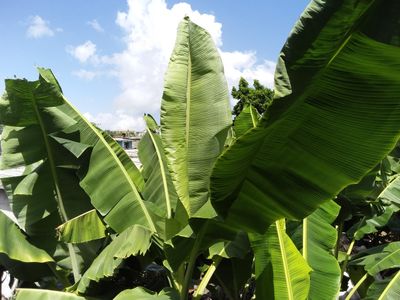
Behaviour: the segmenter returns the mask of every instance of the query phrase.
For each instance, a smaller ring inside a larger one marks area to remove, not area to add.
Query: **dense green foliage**
[[[258,80],[253,80],[253,87],[249,87],[249,83],[243,78],[240,78],[238,85],[239,88],[233,87],[231,93],[232,97],[238,101],[233,108],[232,114],[237,117],[241,112],[246,105],[251,105],[256,109],[259,114],[263,114],[267,110],[268,106],[272,103],[273,95],[274,95],[273,90],[263,86]]]
[[[398,24],[400,5],[397,1],[352,0],[336,1],[313,0],[308,6],[283,47],[276,70],[274,99],[262,116],[250,102],[246,104],[232,126],[227,87],[219,54],[207,32],[186,18],[179,25],[177,39],[165,79],[160,125],[150,116],[145,116],[146,132],[138,147],[142,168],[138,169],[115,141],[84,118],[64,97],[60,86],[50,70],[40,68],[38,81],[6,80],[6,92],[0,100],[0,119],[3,126],[1,167],[5,169],[22,166],[22,175],[1,179],[9,198],[9,208],[0,210],[0,264],[24,282],[15,299],[153,299],[174,300],[199,299],[206,293],[213,299],[312,299],[337,299],[341,286],[349,277],[356,285],[350,293],[358,292],[364,299],[397,299],[400,292],[399,242],[393,236],[388,240],[360,247],[364,238],[377,241],[377,236],[394,232],[400,207],[399,150],[395,145],[400,136],[400,60]]]

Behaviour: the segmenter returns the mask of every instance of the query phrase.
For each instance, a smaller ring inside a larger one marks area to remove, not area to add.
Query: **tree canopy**
[[[253,82],[253,87],[250,87],[248,81],[242,77],[240,77],[238,88],[234,87],[232,89],[231,94],[233,98],[239,100],[234,107],[232,113],[235,117],[238,116],[243,109],[246,104],[250,104],[261,114],[265,111],[272,101],[274,91],[262,85],[256,78]]]

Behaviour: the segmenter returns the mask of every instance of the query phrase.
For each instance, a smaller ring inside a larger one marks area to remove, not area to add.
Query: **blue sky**
[[[162,80],[174,42],[177,23],[186,14],[210,32],[219,48],[224,63],[227,80],[230,86],[235,85],[241,75],[250,81],[255,78],[272,87],[274,63],[287,36],[298,17],[309,1],[305,0],[269,0],[239,1],[217,0],[189,0],[185,2],[168,0],[102,0],[90,1],[68,0],[37,0],[33,1],[19,0],[5,0],[0,2],[0,34],[2,42],[0,49],[0,90],[4,90],[4,79],[15,77],[35,80],[37,76],[35,66],[50,67],[60,82],[66,96],[82,113],[105,129],[140,129],[144,126],[141,117],[145,112],[158,116],[159,105],[162,91]]]

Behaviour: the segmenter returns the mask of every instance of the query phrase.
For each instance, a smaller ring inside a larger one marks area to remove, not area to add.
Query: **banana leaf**
[[[17,300],[24,300],[28,299],[33,300],[84,300],[88,298],[80,296],[79,296],[75,294],[56,291],[49,290],[33,289],[18,289],[15,298]],[[91,298],[89,299],[95,300],[95,298]]]
[[[142,255],[146,253],[150,246],[153,233],[143,226],[137,225],[133,225],[126,229],[119,235],[108,245],[103,249],[83,275],[76,288],[77,292],[84,294],[92,281],[97,282],[104,278],[112,276],[117,268],[119,267],[123,260],[132,255]]]
[[[145,187],[143,191],[143,197],[152,202],[163,209],[165,215],[168,219],[172,218],[172,215],[175,210],[177,202],[177,195],[170,176],[166,163],[166,159],[163,150],[162,142],[159,135],[156,132],[158,126],[155,121],[151,116],[145,116],[146,125],[146,134],[144,135],[139,143],[139,158],[143,166],[142,174],[145,180]]]
[[[254,107],[250,104],[245,104],[245,106],[235,120],[234,125],[234,130],[236,138],[238,138],[251,128],[256,127],[258,123],[261,116],[260,115]]]
[[[80,185],[89,196],[92,204],[100,213],[104,217],[104,221],[112,227],[115,231],[120,232],[134,224],[140,224],[150,229],[155,232],[156,230],[152,216],[152,212],[148,209],[139,192],[143,184],[143,178],[132,161],[116,142],[89,122],[62,96],[62,91],[52,72],[49,70],[39,68],[40,77],[57,92],[63,100],[62,110],[75,121],[76,125],[72,126],[69,130],[75,130],[80,132],[80,142],[92,146],[92,150],[90,154],[89,163],[85,166],[84,162],[81,162],[79,173],[80,179]],[[130,216],[130,218],[121,218],[121,212]]]
[[[400,271],[397,271],[394,276],[381,281],[377,281],[371,284],[371,285],[368,289],[367,294],[364,300],[392,300],[400,298]]]
[[[54,268],[54,259],[45,251],[37,247],[30,243],[29,239],[19,227],[0,210],[0,265],[4,266],[14,276],[24,280],[33,281],[37,280],[43,276],[49,276],[53,275],[51,268]]]
[[[400,105],[400,66],[398,22],[399,1],[385,1],[363,0],[326,1],[315,0],[310,3],[295,26],[280,54],[275,75],[275,98],[258,126],[245,133],[218,160],[213,171],[211,182],[212,203],[217,212],[232,226],[248,231],[263,233],[269,225],[279,218],[301,219],[313,212],[319,205],[331,199],[348,185],[357,182],[376,165],[395,145],[399,137]]]
[[[400,178],[396,175],[381,192],[377,198],[377,202],[382,204],[380,207],[381,213],[378,213],[362,222],[362,224],[354,224],[357,229],[354,233],[355,240],[361,239],[364,235],[376,232],[380,228],[385,226],[390,220],[394,213],[400,210]]]
[[[136,288],[128,290],[123,291],[114,298],[114,300],[129,300],[133,299],[148,300],[177,300],[179,299],[179,295],[174,290],[170,289],[165,289],[158,293],[153,292],[140,287],[136,287]]]
[[[302,224],[303,240],[302,250],[303,256],[312,270],[310,277],[310,291],[307,299],[333,299],[337,299],[340,288],[341,271],[337,260],[333,255],[333,250],[337,241],[337,234],[336,229],[330,225],[336,218],[339,212],[340,208],[335,202],[331,201],[322,205],[308,217],[304,219]]]
[[[375,247],[364,251],[357,255],[350,261],[349,265],[363,266],[368,273],[373,276],[384,270],[389,269],[396,268],[400,268],[400,242],[391,242],[391,243]]]
[[[254,251],[255,261],[256,289],[256,296],[260,299],[286,299],[295,300],[307,299],[310,287],[310,275],[311,269],[291,240],[285,231],[285,220],[283,219],[276,222],[268,228],[268,230],[265,235],[253,234],[250,235],[250,240]]]
[[[2,124],[6,125],[1,138],[2,147],[1,168],[5,169],[19,167],[25,167],[23,174],[15,177],[3,178],[2,182],[8,193],[12,210],[22,228],[29,236],[32,244],[43,249],[53,257],[57,256],[57,263],[62,266],[73,270],[75,280],[79,279],[79,270],[83,267],[81,254],[87,258],[86,254],[77,250],[71,245],[59,244],[56,239],[55,227],[92,208],[89,199],[79,185],[79,181],[76,175],[77,158],[53,138],[58,134],[73,126],[77,122],[62,110],[63,98],[55,87],[40,76],[39,80],[30,82],[26,80],[6,80],[6,91],[0,101],[0,117]],[[88,149],[87,145],[77,143],[68,145],[78,157]],[[72,131],[61,135],[74,141],[76,134]]]
[[[194,215],[207,201],[209,197],[209,177],[216,159],[223,149],[228,129],[232,122],[231,117],[227,85],[223,72],[223,66],[217,50],[209,34],[202,28],[193,23],[187,17],[179,24],[177,39],[165,77],[163,97],[161,107],[161,136],[173,182],[178,195],[190,217]]]
[[[82,243],[106,237],[106,228],[95,210],[92,210],[81,215],[76,217],[57,227],[57,233],[59,240],[68,243]]]

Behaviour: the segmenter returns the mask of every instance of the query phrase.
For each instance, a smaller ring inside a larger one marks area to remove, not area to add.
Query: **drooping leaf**
[[[357,240],[361,239],[364,235],[376,232],[380,228],[387,224],[394,213],[400,210],[400,177],[397,177],[386,186],[377,198],[377,200],[383,202],[384,205],[382,206],[383,212],[372,217],[366,220],[359,227],[354,234],[355,239]]]
[[[234,125],[234,129],[236,137],[238,138],[241,136],[251,128],[256,127],[261,116],[259,114],[255,108],[251,105],[245,105],[245,106],[235,120]]]
[[[235,240],[227,242],[220,242],[215,244],[209,248],[209,255],[214,261],[220,261],[213,276],[213,282],[222,287],[224,292],[228,297],[230,299],[239,299],[240,293],[244,291],[244,284],[250,280],[252,273],[252,267],[253,255],[250,250],[250,246],[247,234],[243,232],[239,232]]]
[[[87,298],[71,293],[62,292],[49,290],[35,289],[18,289],[16,295],[15,299],[18,300],[27,300],[25,299],[34,300],[83,300],[87,299]],[[90,299],[94,300],[93,298]]]
[[[249,231],[263,232],[268,225],[281,218],[302,219],[349,184],[357,182],[383,158],[394,146],[399,137],[400,105],[400,62],[397,27],[399,2],[391,0],[382,2],[370,0],[325,1],[317,0],[311,2],[295,26],[280,55],[275,76],[275,99],[265,114],[259,126],[247,132],[219,158],[214,169],[211,182],[212,204],[230,225]]]
[[[371,275],[375,275],[381,271],[392,268],[400,268],[400,242],[391,242],[391,243],[368,249],[362,252],[353,259],[350,263],[350,265],[362,265],[367,272]]]
[[[54,264],[54,259],[45,251],[37,247],[30,242],[28,237],[23,232],[15,223],[16,220],[10,220],[9,215],[13,213],[10,211],[6,214],[0,209],[0,227],[1,231],[0,238],[0,265],[10,272],[13,276],[22,280],[31,281],[35,281],[44,276],[51,276],[53,274],[49,266]]]
[[[129,300],[133,299],[148,300],[177,300],[179,299],[179,295],[175,290],[171,289],[165,289],[163,290],[159,293],[158,294],[154,292],[147,290],[141,287],[136,287],[136,288],[129,290],[125,290],[118,294],[114,299],[115,300]]]
[[[340,207],[334,202],[330,201],[322,205],[314,212],[309,216],[303,220],[303,256],[311,268],[310,281],[310,291],[307,299],[337,299],[340,288],[340,283],[341,271],[338,263],[333,254],[333,249],[336,245],[337,235],[336,229],[330,225],[338,215]]]
[[[400,270],[394,276],[385,280],[373,282],[369,288],[368,287],[367,295],[364,300],[394,300],[400,298]]]
[[[6,79],[6,91],[0,101],[0,120],[5,126],[2,136],[2,147],[1,168],[25,167],[24,173],[20,176],[2,179],[3,184],[9,192],[9,198],[13,213],[33,244],[45,250],[51,255],[57,254],[57,263],[66,266],[61,261],[68,257],[69,263],[68,268],[72,268],[75,280],[79,278],[79,256],[70,244],[65,249],[56,242],[55,231],[56,226],[92,208],[89,199],[80,186],[74,169],[66,166],[72,166],[76,164],[76,157],[66,148],[70,147],[78,156],[86,150],[87,146],[77,147],[70,143],[63,147],[54,137],[61,132],[65,132],[77,122],[62,109],[64,101],[62,94],[54,85],[46,81],[43,76],[39,76],[39,80],[31,81],[16,79]],[[71,133],[71,139],[76,136]]]
[[[248,254],[250,250],[250,246],[247,234],[243,232],[239,232],[234,240],[225,242],[220,242],[213,245],[209,248],[209,255],[212,259],[213,256],[220,256],[224,258],[234,258],[232,257],[240,258],[244,258]]]
[[[57,227],[57,233],[60,240],[67,243],[81,243],[106,237],[106,228],[101,220],[98,216],[96,210],[92,210],[76,217]]]
[[[27,263],[43,263],[54,262],[53,258],[48,255],[45,251],[32,245],[27,239],[27,236],[22,233],[20,228],[10,219],[2,212],[0,210],[0,228],[1,232],[0,237],[0,253],[7,255],[10,259],[19,261]]]
[[[144,181],[142,176],[139,170],[127,153],[113,138],[104,132],[102,132],[102,134],[105,140],[110,146],[115,153],[125,169],[126,169],[131,179],[135,184],[137,188],[141,193],[142,190],[144,185]]]
[[[367,234],[373,233],[378,231],[378,228],[385,226],[389,221],[394,212],[392,207],[385,207],[385,208],[382,214],[373,216],[373,217],[368,219],[364,221],[362,220],[360,221],[361,223],[359,227],[354,234],[355,240],[359,240]]]
[[[142,163],[143,167],[142,173],[146,181],[142,194],[145,200],[155,203],[163,212],[165,217],[172,219],[172,213],[175,212],[178,199],[167,164],[161,139],[159,135],[155,132],[158,127],[154,119],[150,116],[146,114],[145,118],[146,124],[146,134],[144,135],[139,143],[139,157]]]
[[[81,173],[82,178],[80,185],[90,197],[92,205],[104,216],[104,221],[110,225],[116,232],[121,232],[125,229],[134,224],[140,224],[155,232],[156,229],[149,210],[140,195],[138,189],[144,183],[139,172],[127,155],[116,142],[96,128],[89,122],[62,96],[64,103],[62,109],[77,123],[72,129],[80,131],[81,142],[92,146],[89,163],[85,172]],[[57,81],[51,71],[39,68],[39,72],[42,78],[50,85],[61,94],[61,89]],[[130,218],[120,218],[122,212],[130,216]]]
[[[177,39],[165,77],[165,83],[161,109],[161,136],[173,181],[179,197],[190,216],[203,206],[209,197],[208,193],[209,177],[215,161],[222,150],[228,129],[231,123],[231,118],[227,85],[223,72],[223,66],[217,50],[209,34],[202,28],[185,18],[179,25]]]
[[[77,291],[84,294],[91,281],[97,282],[103,278],[112,276],[118,267],[124,259],[132,255],[143,255],[149,249],[151,242],[152,232],[140,225],[134,225],[124,230],[120,235],[119,235],[98,255],[89,268],[83,275],[77,287]]]
[[[255,234],[251,236],[251,240],[254,252],[256,263],[256,294],[259,299],[286,299],[295,300],[307,299],[310,286],[310,268],[285,231],[285,220],[282,219],[270,226],[265,235],[261,235]]]

